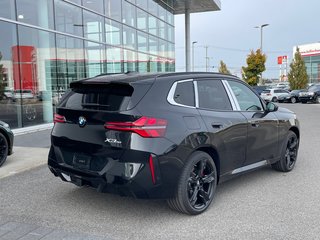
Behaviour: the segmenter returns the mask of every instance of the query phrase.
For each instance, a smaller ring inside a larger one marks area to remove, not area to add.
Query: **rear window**
[[[62,100],[59,106],[60,108],[64,108],[78,110],[89,110],[112,111],[124,111],[133,108],[142,98],[151,86],[146,84],[137,84],[136,89],[132,86],[128,84],[116,84],[100,85],[96,85],[86,86],[81,86],[81,88],[76,88],[71,90],[69,94]]]
[[[270,93],[271,90],[263,90],[262,93]]]

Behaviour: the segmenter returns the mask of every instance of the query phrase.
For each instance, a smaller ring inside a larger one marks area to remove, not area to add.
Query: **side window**
[[[186,82],[182,82],[178,83],[174,94],[174,100],[176,103],[188,106],[190,106],[194,107],[195,105],[195,101],[194,86],[193,81],[188,81]]]
[[[202,108],[214,110],[232,110],[232,107],[227,94],[221,81],[219,80],[202,80],[197,82],[198,86],[199,103],[199,107]]]
[[[263,107],[259,98],[252,90],[245,85],[239,82],[227,80],[237,100],[241,110],[244,111],[259,111],[263,110]]]

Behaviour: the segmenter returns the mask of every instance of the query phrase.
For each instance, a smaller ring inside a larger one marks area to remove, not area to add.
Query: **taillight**
[[[271,94],[269,93],[266,94],[267,96],[271,96]]]
[[[55,113],[54,116],[54,123],[65,123],[66,122],[66,118],[63,116],[59,114]]]
[[[166,129],[167,125],[167,120],[148,117],[144,116],[133,122],[106,122],[104,126],[106,129],[122,131],[127,131],[136,133],[143,137],[148,138],[152,138],[163,137],[165,134]]]

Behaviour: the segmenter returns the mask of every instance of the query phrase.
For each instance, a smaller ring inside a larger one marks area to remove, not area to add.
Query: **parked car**
[[[260,94],[264,91],[262,90],[265,90],[269,87],[267,86],[252,86],[253,90],[260,95],[262,95]]]
[[[315,103],[320,103],[320,84],[315,84],[310,87],[309,87],[307,91],[299,93],[299,99],[301,102],[302,103],[312,102]]]
[[[299,89],[301,90],[293,90],[289,93],[285,93],[285,94],[279,96],[278,98],[278,102],[281,103],[283,102],[288,103],[295,103],[300,102],[299,98],[299,94],[300,92],[304,92],[307,90],[303,89]]]
[[[4,92],[5,97],[9,99],[15,99],[13,90],[7,89],[5,89]]]
[[[277,84],[276,87],[279,88],[284,89],[285,88],[289,88],[290,85],[289,82],[281,82]]]
[[[34,98],[34,94],[33,94],[32,90],[26,89],[17,89],[19,90],[15,90],[14,93],[14,97],[17,99],[30,99]]]
[[[299,123],[295,114],[270,102],[266,104],[247,84],[234,76],[211,73],[174,73],[144,74],[131,73],[101,76],[70,83],[71,91],[65,94],[57,107],[54,119],[55,124],[51,134],[51,146],[48,158],[48,166],[52,173],[63,180],[80,186],[87,185],[95,188],[100,192],[110,192],[138,198],[157,198],[166,199],[171,208],[187,214],[199,214],[206,210],[214,198],[217,184],[241,174],[270,164],[274,169],[285,172],[291,171],[296,164],[300,136]]]
[[[262,91],[261,95],[262,99],[264,99],[266,101],[276,102],[278,101],[278,97],[285,94],[289,94],[289,92],[288,91],[283,89],[276,88],[274,89],[267,89]]]
[[[8,124],[2,121],[0,121],[0,167],[3,165],[7,158],[7,156],[12,154],[14,136]]]

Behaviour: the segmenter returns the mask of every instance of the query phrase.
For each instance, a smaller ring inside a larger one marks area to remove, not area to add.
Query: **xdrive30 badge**
[[[108,143],[118,144],[122,144],[122,142],[116,139],[106,138],[105,142]]]
[[[87,121],[85,117],[81,116],[80,115],[78,122],[78,123],[80,127],[84,127],[86,125]]]

